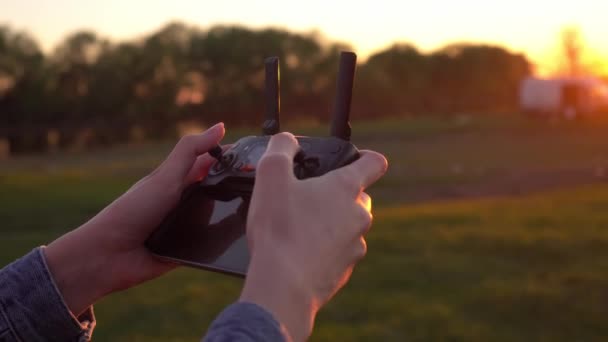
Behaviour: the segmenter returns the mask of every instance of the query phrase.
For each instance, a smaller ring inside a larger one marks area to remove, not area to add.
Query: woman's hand
[[[318,177],[301,180],[296,179],[293,170],[293,160],[299,148],[296,140],[290,133],[281,133],[272,137],[266,152],[258,164],[255,185],[248,215],[247,234],[251,255],[251,261],[241,300],[258,304],[271,312],[286,328],[292,339],[302,341],[310,335],[317,311],[348,281],[354,266],[366,253],[366,244],[363,236],[371,226],[371,198],[362,191],[375,182],[387,171],[387,161],[382,155],[371,151],[361,151],[361,157],[353,163]]]
[[[163,163],[149,175],[140,180],[125,193],[85,224],[48,245],[44,250],[47,262],[56,283],[72,313],[78,315],[97,300],[109,293],[131,287],[145,281],[159,276],[175,267],[175,265],[163,262],[152,256],[144,246],[144,241],[178,202],[183,190],[189,185],[205,177],[214,160],[206,152],[219,143],[225,134],[224,126],[220,123],[201,134],[185,136],[178,143]]]

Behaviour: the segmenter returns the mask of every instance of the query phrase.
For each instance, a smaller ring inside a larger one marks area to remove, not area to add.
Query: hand
[[[387,161],[382,155],[369,151],[361,151],[361,158],[351,164],[318,177],[302,180],[296,179],[293,172],[293,159],[299,147],[295,138],[289,133],[280,133],[271,138],[267,150],[258,165],[256,179],[248,216],[247,234],[251,255],[251,261],[241,300],[255,303],[269,310],[286,328],[291,338],[297,341],[305,340],[311,333],[316,313],[348,280],[355,264],[366,254],[366,244],[363,236],[371,226],[371,198],[362,191],[377,180],[387,171]]]
[[[143,243],[169,212],[177,204],[184,189],[189,185],[205,177],[214,160],[207,152],[223,138],[225,132],[223,124],[219,123],[201,134],[186,136],[181,139],[167,158],[158,168],[135,184],[125,193],[84,225],[52,242],[44,251],[48,266],[68,306],[73,314],[77,315],[106,294],[131,287],[145,281],[159,276],[175,267],[173,264],[162,262],[149,253]]]

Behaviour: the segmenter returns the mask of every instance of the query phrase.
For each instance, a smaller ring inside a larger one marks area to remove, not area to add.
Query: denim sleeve
[[[279,323],[275,320],[271,314],[256,304],[243,302],[239,302],[233,304],[225,309],[215,320],[211,325],[202,342],[247,341],[288,341],[287,336]]]
[[[0,342],[59,341],[89,341],[95,325],[95,318],[91,307],[78,317],[74,316],[67,307],[52,277],[43,254],[42,246],[34,250],[0,270]]]

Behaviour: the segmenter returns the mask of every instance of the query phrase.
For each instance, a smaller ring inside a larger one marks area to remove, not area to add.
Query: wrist
[[[241,296],[239,301],[254,303],[270,312],[279,323],[284,326],[293,341],[306,341],[312,332],[318,306],[314,298],[289,270],[289,267],[276,267],[277,259],[272,263],[266,262],[257,256],[252,258]]]
[[[51,275],[67,306],[74,315],[78,316],[108,292],[102,279],[103,261],[104,257],[95,251],[93,247],[86,244],[86,240],[80,236],[83,232],[79,230],[75,230],[57,239],[43,249],[45,259]]]

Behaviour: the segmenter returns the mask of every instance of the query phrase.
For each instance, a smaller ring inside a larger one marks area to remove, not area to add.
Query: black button
[[[304,159],[303,164],[304,168],[308,171],[313,171],[319,168],[320,164],[319,158],[315,157],[311,157]]]

